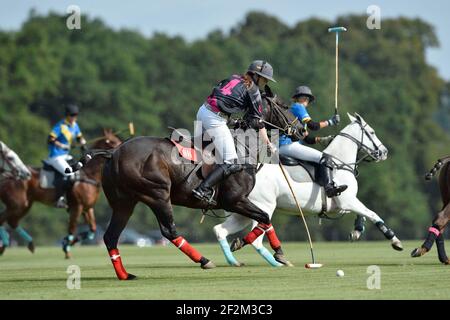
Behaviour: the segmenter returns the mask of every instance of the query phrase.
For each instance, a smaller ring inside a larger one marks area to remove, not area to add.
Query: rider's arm
[[[313,131],[317,131],[318,130],[326,127],[330,125],[329,124],[328,121],[324,121],[316,122],[311,119],[308,120],[303,122],[307,124],[308,128],[309,129]]]
[[[298,103],[294,103],[291,108],[291,112],[304,124],[307,124],[308,129],[313,130],[311,131],[316,131],[329,125],[328,121],[324,121],[318,122],[313,121],[307,112],[306,108],[302,105]]]
[[[47,140],[48,144],[53,144],[57,147],[63,149],[70,149],[70,146],[67,145],[62,143],[59,141],[57,139],[61,133],[61,125],[58,123],[53,127],[51,132],[50,133]]]
[[[85,140],[81,131],[77,123],[76,137],[77,143],[78,141],[81,145],[85,145],[86,144],[86,140]]]
[[[50,134],[48,137],[48,142],[49,144],[53,144],[59,148],[63,149],[67,149],[71,148],[69,146],[62,143],[57,140],[55,139],[57,139],[54,135]]]
[[[248,108],[246,117],[253,119],[252,123],[253,123],[255,129],[260,129],[264,128],[264,123],[259,121],[254,121],[255,119],[260,120],[262,117],[262,101],[260,92],[258,87],[255,84],[251,84],[253,85],[249,88],[247,90],[250,102]]]

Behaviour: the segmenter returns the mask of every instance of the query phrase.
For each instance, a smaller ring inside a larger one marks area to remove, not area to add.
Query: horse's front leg
[[[341,209],[345,210],[349,210],[355,213],[365,217],[374,223],[377,227],[384,235],[387,239],[391,241],[391,244],[394,249],[399,251],[404,250],[400,240],[396,237],[394,231],[386,226],[383,220],[373,211],[367,208],[358,198],[354,197],[350,198],[351,197],[346,197],[341,199],[340,203]]]
[[[354,229],[350,232],[349,237],[350,241],[358,241],[361,237],[365,230],[365,225],[366,217],[360,215],[356,215],[356,218],[354,222]]]

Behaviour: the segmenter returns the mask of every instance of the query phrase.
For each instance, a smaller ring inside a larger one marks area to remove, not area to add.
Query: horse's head
[[[15,178],[27,180],[31,178],[31,173],[15,152],[8,148],[4,143],[0,141],[0,174],[8,175]]]
[[[288,106],[284,104],[281,100],[276,97],[272,98],[265,97],[263,100],[263,107],[262,118],[268,130],[273,129],[278,129],[282,133],[289,135],[293,135],[300,139],[303,126],[297,117],[295,117],[293,113],[288,110]]]
[[[104,135],[103,137],[96,139],[91,148],[94,149],[112,149],[118,146],[122,143],[121,139],[115,135],[111,129],[103,129]]]
[[[379,139],[376,135],[374,129],[369,125],[365,121],[359,114],[355,113],[354,116],[348,114],[348,116],[351,121],[351,123],[344,128],[339,134],[348,138],[355,142],[358,146],[358,152],[363,152],[365,153],[364,157],[366,161],[383,161],[387,159],[388,150]]]

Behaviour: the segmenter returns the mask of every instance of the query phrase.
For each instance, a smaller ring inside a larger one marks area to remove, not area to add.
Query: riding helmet
[[[271,81],[276,82],[276,81],[273,77],[273,69],[271,65],[267,62],[263,60],[256,60],[252,62],[248,68],[247,72],[249,72],[257,74]]]
[[[79,107],[75,104],[71,103],[66,106],[65,111],[66,115],[75,115],[79,113]]]
[[[311,90],[308,86],[300,86],[296,88],[294,93],[291,98],[295,98],[299,96],[306,96],[310,98],[310,102],[312,103],[316,99]]]

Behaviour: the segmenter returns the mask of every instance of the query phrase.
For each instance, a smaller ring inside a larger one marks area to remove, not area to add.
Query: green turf
[[[275,268],[268,266],[250,246],[236,253],[236,257],[247,265],[241,268],[228,267],[217,244],[200,244],[196,246],[204,255],[216,263],[217,268],[204,271],[172,246],[143,248],[121,246],[121,253],[127,271],[139,277],[133,281],[117,281],[105,249],[101,247],[74,247],[74,259],[65,260],[59,247],[38,247],[34,256],[24,248],[10,248],[0,259],[0,299],[7,299],[450,299],[450,267],[439,263],[434,249],[426,256],[414,259],[409,257],[410,252],[420,241],[404,242],[405,250],[401,252],[394,251],[386,240],[382,242],[338,243],[324,242],[314,244],[318,262],[325,264],[323,268],[316,270],[306,270],[303,265],[310,260],[307,243],[284,243],[285,254],[296,266],[291,268]],[[67,267],[74,264],[81,268],[81,290],[67,290]],[[381,290],[368,290],[366,283],[369,276],[366,272],[369,265],[378,265],[381,270]],[[335,274],[338,269],[344,270],[345,276],[339,279]]]

